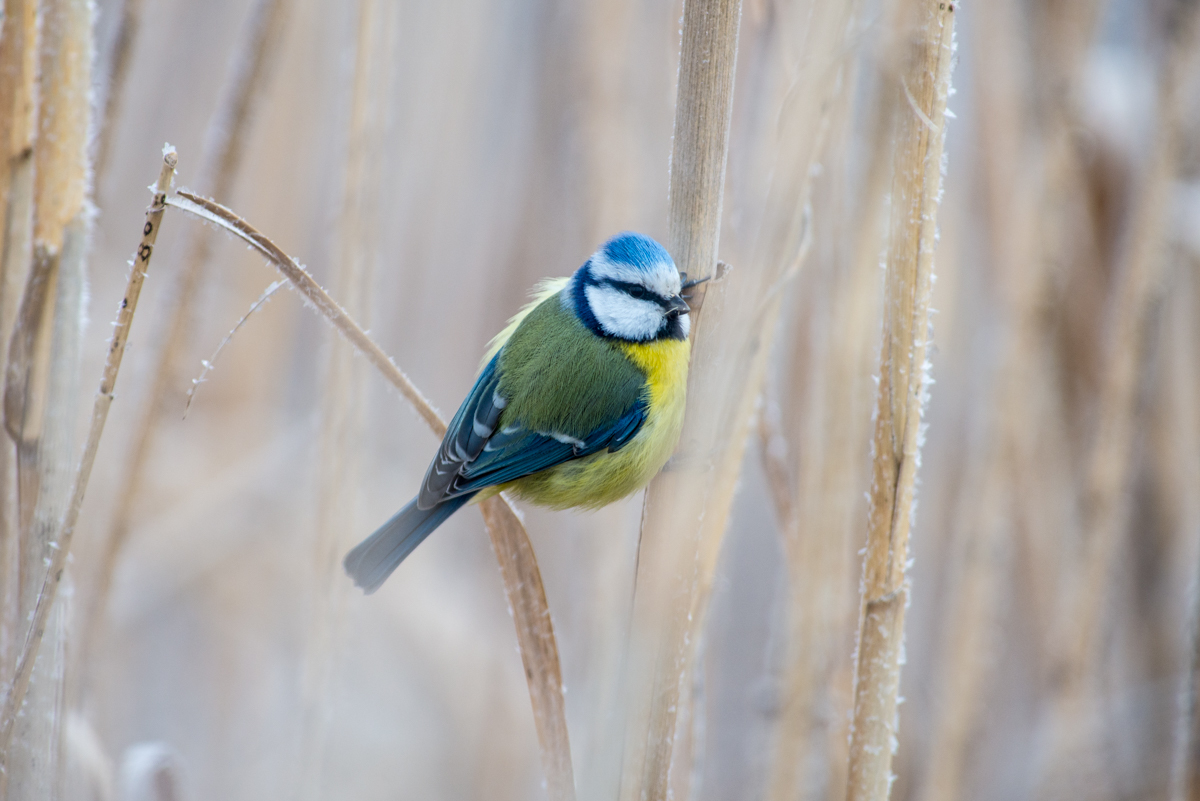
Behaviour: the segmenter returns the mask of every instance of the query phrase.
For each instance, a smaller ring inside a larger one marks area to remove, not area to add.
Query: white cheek
[[[627,339],[644,340],[655,336],[661,329],[664,317],[661,307],[653,301],[635,299],[623,292],[612,287],[604,286],[588,286],[585,291],[589,306],[601,327],[611,335]]]
[[[683,338],[686,339],[690,333],[690,314],[683,314],[678,318]]]

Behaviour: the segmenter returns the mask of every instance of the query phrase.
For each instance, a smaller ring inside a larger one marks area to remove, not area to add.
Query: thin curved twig
[[[556,801],[573,801],[575,794],[560,663],[551,617],[536,557],[522,522],[506,498],[495,496],[480,505],[499,565],[513,618],[528,685],[550,798]],[[292,286],[408,400],[437,437],[445,436],[446,423],[416,386],[385,353],[299,263],[242,218],[224,206],[189,192],[181,191],[166,200],[167,204],[209,221],[243,240],[267,259],[291,282]]]

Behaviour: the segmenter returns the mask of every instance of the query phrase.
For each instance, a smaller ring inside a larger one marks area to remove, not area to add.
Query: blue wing
[[[616,451],[623,447],[634,437],[645,421],[647,412],[645,398],[640,398],[620,417],[594,431],[582,440],[553,432],[534,431],[517,424],[495,431],[499,418],[508,401],[499,394],[498,353],[485,367],[449,426],[440,449],[429,468],[417,499],[418,509],[429,509],[446,500],[518,479],[573,459],[580,458],[605,450]]]
[[[503,429],[491,437],[478,457],[464,466],[447,493],[448,498],[509,482],[576,458],[580,458],[606,450],[613,452],[621,449],[634,437],[646,419],[646,402],[640,398],[632,408],[614,422],[595,431],[583,440],[569,438],[549,432],[532,431],[518,426]]]
[[[417,508],[426,510],[432,508],[444,499],[451,485],[464,467],[482,453],[487,442],[494,432],[501,413],[507,404],[499,393],[498,352],[483,369],[467,397],[450,423],[438,452],[430,465],[417,498]]]

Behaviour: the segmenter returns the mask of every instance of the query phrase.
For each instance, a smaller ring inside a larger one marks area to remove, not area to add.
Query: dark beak
[[[679,295],[675,295],[667,299],[666,307],[667,315],[671,317],[689,313],[690,309],[686,301]]]

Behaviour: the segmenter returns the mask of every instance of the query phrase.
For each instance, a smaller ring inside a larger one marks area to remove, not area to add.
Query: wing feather
[[[628,443],[645,422],[647,410],[645,401],[640,399],[632,408],[614,422],[599,429],[575,444],[555,432],[538,432],[520,428],[508,429],[493,436],[485,448],[474,460],[465,464],[445,495],[449,498],[510,482],[573,459],[582,458],[605,450],[616,451]]]
[[[573,459],[582,458],[604,450],[617,451],[632,439],[644,423],[647,415],[646,402],[642,397],[622,416],[580,440],[555,432],[542,432],[530,430],[518,424],[497,431],[496,426],[507,401],[498,393],[497,356],[487,365],[450,425],[440,448],[428,470],[417,500],[418,509],[431,509],[441,502],[490,487],[507,483]]]
[[[499,394],[498,353],[485,366],[468,396],[450,423],[440,448],[430,464],[418,495],[417,508],[425,510],[431,509],[444,499],[452,483],[464,467],[482,453],[489,438],[493,435],[500,416],[507,403]]]

